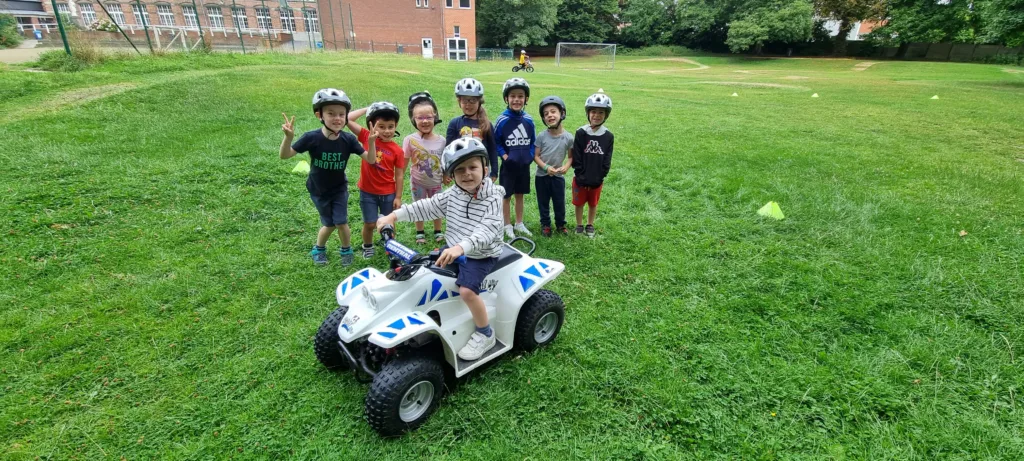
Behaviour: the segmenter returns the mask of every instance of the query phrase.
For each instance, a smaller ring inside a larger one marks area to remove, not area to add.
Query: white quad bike
[[[530,239],[518,238],[502,246],[502,252],[492,270],[481,285],[481,292],[496,339],[496,345],[476,361],[466,361],[457,357],[458,350],[467,343],[475,328],[471,313],[460,297],[456,281],[458,266],[454,264],[442,268],[435,265],[439,252],[421,255],[396,241],[390,226],[381,232],[392,268],[383,274],[372,267],[363,269],[343,280],[336,289],[338,306],[321,325],[314,339],[314,351],[319,361],[331,370],[352,370],[357,380],[371,383],[365,402],[365,416],[371,427],[384,437],[400,435],[423,424],[436,409],[445,387],[446,374],[458,378],[516,348],[524,352],[552,343],[564,322],[564,303],[556,293],[541,288],[565,270],[561,262],[530,257],[537,246]],[[511,245],[522,240],[532,245],[529,253],[523,253]]]

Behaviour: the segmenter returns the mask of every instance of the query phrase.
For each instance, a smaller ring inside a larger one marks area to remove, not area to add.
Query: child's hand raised
[[[372,139],[376,139],[380,137],[380,131],[377,127],[377,123],[368,122],[368,128],[369,128],[371,132],[370,137]]]
[[[295,117],[293,115],[290,120],[286,114],[282,112],[282,116],[284,117],[284,124],[282,124],[282,129],[286,136],[290,137],[294,137],[294,121]]]

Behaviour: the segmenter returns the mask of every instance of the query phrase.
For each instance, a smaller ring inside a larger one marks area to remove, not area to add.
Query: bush
[[[1024,66],[1024,53],[1001,53],[985,57],[981,61],[985,63],[994,64],[1009,65]]]
[[[19,32],[17,26],[17,22],[13,15],[7,14],[0,14],[0,49],[5,48],[12,48],[17,46],[23,41],[23,37]]]
[[[56,49],[42,53],[39,57],[37,64],[40,68],[50,71],[73,72],[81,70],[86,67],[82,62],[69,55],[62,49]]]
[[[705,54],[682,46],[668,45],[657,45],[641,48],[623,49],[617,53],[626,56],[695,56]]]

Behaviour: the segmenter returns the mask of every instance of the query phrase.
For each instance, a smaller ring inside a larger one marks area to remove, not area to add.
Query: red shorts
[[[572,187],[572,204],[575,206],[582,206],[587,203],[591,208],[597,207],[603,185],[595,187],[586,187],[577,185],[575,177],[573,178]]]

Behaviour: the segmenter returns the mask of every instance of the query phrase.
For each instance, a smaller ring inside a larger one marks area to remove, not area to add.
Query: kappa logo
[[[528,136],[525,128],[523,124],[520,124],[507,138],[505,144],[507,147],[522,146],[528,146],[531,142]]]
[[[584,153],[604,155],[603,151],[597,140],[590,140],[587,146],[584,151]]]

